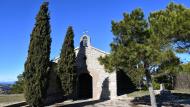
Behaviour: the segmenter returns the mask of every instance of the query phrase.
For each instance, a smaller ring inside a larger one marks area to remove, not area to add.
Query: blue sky
[[[51,19],[51,28],[52,30],[51,35],[52,39],[51,54],[51,59],[59,55],[62,44],[65,34],[66,30],[69,25],[73,25],[75,36],[75,46],[78,47],[80,37],[86,29],[91,38],[92,45],[96,47],[105,51],[109,52],[110,48],[109,45],[112,40],[113,36],[111,32],[111,20],[119,21],[123,18],[122,14],[125,12],[129,12],[136,8],[142,8],[145,13],[146,18],[150,12],[162,9],[164,9],[171,0],[47,0],[50,2],[49,7]],[[26,59],[27,55],[30,34],[34,26],[35,22],[35,17],[43,0],[0,0],[0,58],[1,56],[0,65],[0,81],[12,81],[16,80],[17,75],[22,73],[24,68],[24,63]],[[187,7],[190,7],[190,3],[189,0],[173,0],[174,2],[183,4]],[[190,55],[186,54],[184,55],[180,55],[184,61],[190,59]]]

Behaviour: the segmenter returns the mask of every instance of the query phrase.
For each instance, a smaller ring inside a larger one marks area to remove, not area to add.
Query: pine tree
[[[139,73],[139,70],[144,72],[149,90],[151,99],[151,105],[154,107],[156,106],[156,102],[153,90],[152,83],[152,72],[156,73],[160,75],[166,74],[172,72],[181,71],[179,66],[180,62],[178,58],[175,55],[173,51],[181,50],[177,52],[188,52],[190,45],[190,35],[189,37],[190,31],[190,20],[189,22],[190,9],[183,6],[183,5],[171,3],[166,7],[166,9],[151,13],[148,19],[150,20],[145,20],[143,13],[141,9],[137,9],[133,10],[131,14],[125,13],[124,15],[124,19],[118,22],[112,22],[112,31],[115,37],[113,42],[111,44],[111,55],[104,57],[100,57],[100,62],[105,65],[105,67],[111,72],[118,69],[124,69],[128,74],[132,74],[132,80],[133,79],[137,79],[137,77],[133,75],[136,74],[135,72]]]
[[[64,42],[62,46],[60,57],[60,59],[58,63],[58,73],[60,77],[62,87],[64,95],[65,96],[70,96],[74,97],[72,95],[74,94],[75,84],[75,80],[76,80],[75,78],[76,74],[74,65],[75,63],[75,55],[74,46],[74,42],[73,37],[74,39],[74,35],[71,25],[70,28],[69,26],[65,37]]]
[[[154,31],[153,31],[151,26],[148,26],[149,22],[144,18],[144,14],[141,9],[135,9],[129,14],[130,13],[125,13],[124,15],[124,19],[118,22],[112,22],[112,31],[115,37],[113,42],[111,44],[111,54],[108,56],[104,57],[100,57],[100,62],[105,65],[105,69],[106,68],[111,72],[120,69],[124,70],[128,74],[133,77],[131,77],[135,82],[135,79],[139,79],[138,74],[143,74],[146,78],[147,86],[149,90],[151,102],[151,107],[155,107],[157,106],[154,92],[153,88],[152,79],[151,73],[155,70],[156,66],[165,71],[172,63],[172,67],[179,64],[179,61],[171,50],[166,43],[171,40],[170,38],[166,38],[162,39],[161,36],[157,36]],[[161,66],[164,64],[166,66]]]
[[[39,107],[44,105],[43,102],[46,96],[47,82],[48,73],[49,69],[49,65],[50,61],[49,62],[50,54],[50,49],[51,43],[50,32],[51,32],[50,28],[50,24],[49,20],[50,20],[48,9],[48,2],[44,2],[41,6],[39,11],[36,17],[36,23],[31,35],[30,36],[30,43],[29,47],[27,61],[26,59],[25,66],[24,78],[25,86],[25,96],[27,103],[31,106]]]
[[[148,28],[148,22],[144,19],[144,15],[141,9],[134,9],[130,14],[126,13],[124,14],[124,18],[122,21],[116,22],[112,21],[112,31],[115,37],[113,42],[111,44],[111,54],[108,56],[104,58],[100,57],[100,61],[103,60],[101,63],[108,62],[105,67],[111,67],[112,71],[114,70],[123,69],[123,70],[128,72],[128,73],[132,72],[132,74],[135,74],[140,69],[143,71],[147,81],[147,85],[149,89],[151,99],[151,103],[152,107],[156,107],[156,103],[155,96],[153,90],[153,86],[151,80],[150,71],[149,67],[157,63],[155,58],[159,56],[158,55],[159,51],[155,50],[157,49],[157,45],[153,45],[151,39],[155,39],[151,37],[151,33]],[[137,78],[135,77],[131,77],[135,79]]]

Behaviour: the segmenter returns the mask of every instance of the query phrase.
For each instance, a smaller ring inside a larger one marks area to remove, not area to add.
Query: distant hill
[[[11,85],[15,83],[15,81],[10,81],[4,82],[0,81],[0,85],[10,85],[11,83]]]
[[[16,82],[10,81],[12,82],[0,82],[0,94],[6,94],[10,92],[12,85]]]
[[[7,90],[11,90],[11,86],[0,86],[0,90],[7,91]]]

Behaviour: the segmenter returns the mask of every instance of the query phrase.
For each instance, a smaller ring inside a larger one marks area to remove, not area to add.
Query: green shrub
[[[18,82],[17,80],[16,83],[12,85],[11,93],[14,94],[19,94],[24,92],[24,82],[23,75],[21,74],[16,78],[18,78]]]
[[[153,80],[152,85],[153,83],[153,88],[157,90],[161,89],[160,88],[160,84],[156,82]]]

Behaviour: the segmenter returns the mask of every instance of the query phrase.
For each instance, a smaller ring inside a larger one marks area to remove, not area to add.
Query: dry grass
[[[16,102],[25,101],[24,96],[23,94],[12,94],[8,95],[0,95],[0,103],[12,103]]]
[[[149,91],[145,91],[144,90],[140,91],[136,91],[128,94],[127,93],[128,97],[139,97],[147,95],[149,95]],[[190,94],[190,90],[188,89],[179,89],[177,90],[171,90],[172,93],[179,93]]]
[[[172,93],[183,93],[190,94],[190,89],[178,89],[174,90],[171,90]]]
[[[149,95],[149,92],[147,91],[141,90],[143,91],[137,91],[127,94],[128,97],[139,97],[147,95]]]

